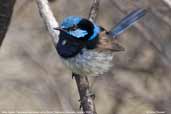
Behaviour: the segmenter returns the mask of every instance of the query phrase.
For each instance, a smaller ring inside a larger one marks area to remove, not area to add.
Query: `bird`
[[[99,76],[107,72],[112,68],[113,64],[112,65],[112,60],[116,52],[124,51],[125,50],[123,46],[116,40],[118,35],[119,35],[132,26],[136,22],[140,19],[145,15],[146,11],[145,9],[136,9],[130,13],[125,17],[109,31],[104,28],[96,23],[89,20],[80,16],[69,16],[63,19],[64,20],[60,23],[59,27],[53,28],[56,30],[60,32],[59,35],[59,40],[56,46],[56,49],[60,57],[62,62],[71,70],[73,74],[77,74],[81,76],[89,76],[87,77]]]

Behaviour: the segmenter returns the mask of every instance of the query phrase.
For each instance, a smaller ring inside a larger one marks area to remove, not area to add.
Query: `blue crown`
[[[71,27],[74,25],[76,25],[83,19],[81,17],[75,16],[69,16],[67,17],[66,17],[60,25],[61,28],[64,29]]]

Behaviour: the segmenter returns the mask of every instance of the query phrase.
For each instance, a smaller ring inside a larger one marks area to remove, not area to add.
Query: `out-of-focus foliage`
[[[126,50],[125,52],[117,53],[113,61],[114,65],[111,71],[100,77],[95,78],[90,78],[93,90],[97,96],[95,101],[98,114],[144,114],[151,111],[160,112],[171,113],[171,42],[171,8],[161,0],[101,0],[100,7],[100,12],[98,16],[97,23],[106,28],[109,29],[131,11],[137,8],[148,8],[148,13],[141,21],[118,37],[120,43],[124,46]],[[11,25],[0,51],[0,110],[3,110],[40,111],[48,110],[53,111],[79,111],[79,97],[75,82],[71,77],[71,72],[64,67],[57,54],[51,40],[39,15],[35,1],[31,0],[17,0]],[[69,15],[77,15],[87,17],[91,3],[91,0],[57,0],[51,3],[51,6],[58,21]]]

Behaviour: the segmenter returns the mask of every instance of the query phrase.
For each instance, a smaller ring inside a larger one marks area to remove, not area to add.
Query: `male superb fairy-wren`
[[[131,26],[138,20],[142,17],[144,16],[146,11],[142,9],[137,9],[124,18],[113,28],[109,31],[106,30],[102,27],[93,22],[92,22],[87,19],[77,16],[70,16],[65,18],[62,22],[59,27],[53,29],[61,31],[60,32],[59,36],[59,40],[56,46],[57,51],[65,65],[70,69],[73,73],[85,76],[97,76],[102,74],[110,69],[112,65],[112,59],[115,53],[116,52],[124,50],[124,48],[119,44],[115,41],[116,37],[117,36],[125,30]]]

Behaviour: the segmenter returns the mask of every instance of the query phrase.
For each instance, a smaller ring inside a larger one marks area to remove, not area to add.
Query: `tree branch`
[[[59,37],[58,39],[59,32],[53,29],[56,27],[58,27],[58,23],[55,18],[50,8],[47,0],[36,0],[39,11],[44,23],[46,26],[50,35],[51,35],[54,45],[56,45],[58,41]]]
[[[93,22],[94,21],[96,20],[98,14],[100,1],[98,0],[93,0],[93,1],[89,14],[89,20]]]
[[[81,106],[83,109],[84,114],[97,114],[96,111],[94,101],[94,96],[91,95],[91,91],[89,86],[89,82],[87,76],[82,76],[75,74],[74,76],[76,81],[80,97]]]
[[[94,106],[94,101],[93,96],[92,98],[90,94],[91,92],[89,86],[89,84],[87,76],[74,75],[76,80],[77,85],[80,97],[81,105],[83,109],[84,113],[85,114],[96,114],[95,105]],[[55,31],[56,30],[52,29],[58,26],[58,22],[56,21],[54,16],[48,4],[48,1],[46,0],[36,0],[37,2],[37,3],[41,17],[43,18],[44,23],[48,29],[49,32],[53,40],[53,43],[56,45],[58,41],[58,36],[59,32]],[[93,0],[93,1],[89,15],[89,19],[92,21],[94,21],[96,18],[99,5],[99,0]]]
[[[169,0],[163,0],[167,5],[168,3],[168,5],[171,9],[171,1]]]
[[[80,97],[81,105],[83,109],[84,113],[85,114],[97,114],[96,111],[94,100],[94,97],[90,95],[91,91],[90,86],[89,88],[89,84],[88,77],[86,76],[74,75],[76,80],[77,85]],[[95,21],[96,18],[98,13],[99,7],[99,0],[93,0],[93,2],[90,10],[89,17],[88,17],[90,21],[93,21],[91,22]]]
[[[13,12],[13,8],[16,1],[17,0],[0,0],[0,46],[1,46],[3,41],[5,37],[5,35],[8,29],[8,27],[10,23],[11,17]]]

